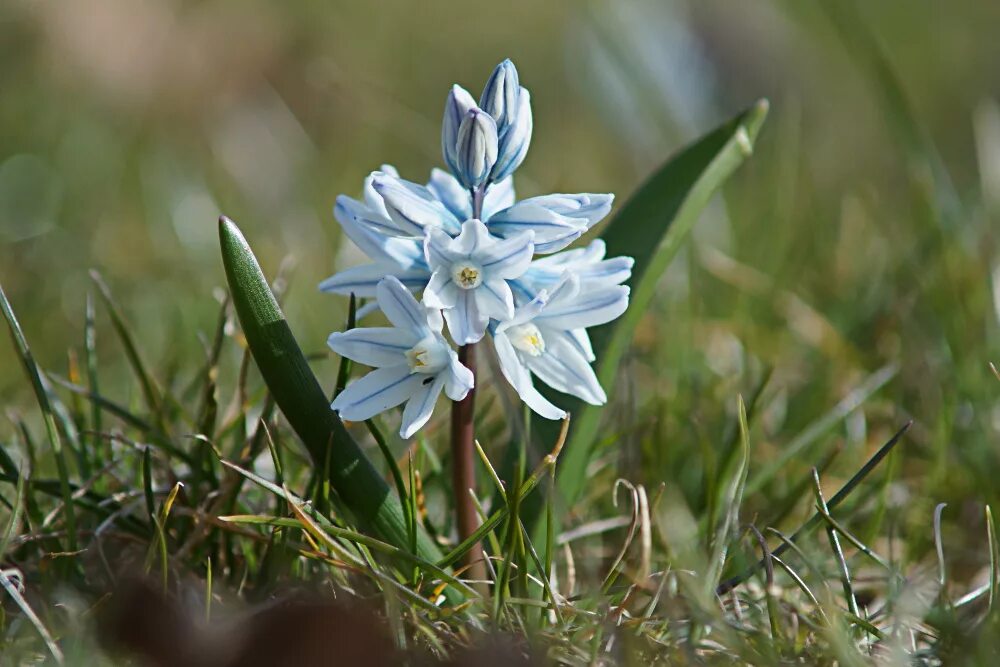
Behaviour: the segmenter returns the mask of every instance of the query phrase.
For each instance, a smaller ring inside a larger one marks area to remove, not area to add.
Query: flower
[[[454,344],[469,345],[491,334],[504,376],[531,408],[548,419],[566,415],[535,389],[532,378],[595,405],[608,400],[590,365],[596,358],[586,329],[619,317],[628,306],[629,289],[620,285],[631,276],[633,261],[631,257],[606,257],[606,245],[599,239],[580,249],[565,249],[610,213],[613,194],[552,194],[516,201],[512,175],[524,159],[533,132],[530,96],[509,59],[495,68],[478,102],[462,86],[453,86],[446,101],[441,136],[443,156],[449,171],[433,169],[426,186],[403,179],[390,165],[368,175],[361,200],[338,196],[334,212],[346,235],[371,259],[370,263],[343,271],[320,283],[323,291],[377,298],[357,311],[359,318],[376,307],[382,309],[396,328],[358,329],[330,336],[330,346],[342,354],[377,368],[341,392],[332,405],[346,419],[364,419],[406,401],[401,432],[405,438],[425,424],[442,389],[455,401],[465,396],[475,381],[441,334],[445,321]],[[422,306],[411,293],[421,293]]]
[[[425,256],[432,273],[423,296],[424,303],[429,307],[443,309],[451,337],[460,345],[474,343],[482,338],[491,318],[499,320],[511,318],[514,312],[513,294],[506,280],[518,277],[527,269],[533,254],[533,232],[528,231],[506,239],[500,239],[490,235],[485,224],[475,218],[463,222],[461,234],[454,238],[436,228],[429,228],[425,241]]]
[[[441,333],[442,323],[440,312],[420,305],[399,280],[390,276],[379,282],[375,292],[379,305],[394,327],[360,328],[329,335],[328,346],[341,355],[376,369],[349,384],[330,405],[344,420],[361,421],[405,402],[400,433],[402,438],[409,438],[429,420],[438,397],[443,389],[448,397],[457,401],[465,397],[475,384],[472,372],[460,363],[456,354]]]
[[[517,309],[512,317],[497,324],[493,331],[493,338],[502,374],[531,409],[545,418],[557,420],[566,414],[540,394],[533,386],[532,374],[557,391],[573,395],[593,405],[605,404],[607,397],[590,365],[594,359],[585,328],[606,323],[620,316],[627,309],[629,288],[614,284],[592,284],[583,290],[578,276],[568,274],[551,292],[544,290],[529,303]]]

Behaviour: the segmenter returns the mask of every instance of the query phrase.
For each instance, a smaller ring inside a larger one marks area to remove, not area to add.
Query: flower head
[[[491,236],[483,223],[475,218],[463,223],[461,233],[454,239],[438,229],[429,229],[425,242],[425,255],[432,273],[424,294],[424,303],[431,307],[443,309],[451,337],[460,345],[476,342],[482,338],[491,319],[507,319],[515,312],[513,294],[507,280],[520,276],[530,263],[533,252],[532,232],[528,232],[506,239]]]
[[[380,308],[394,326],[381,328],[360,328],[329,335],[328,346],[341,355],[376,369],[348,385],[334,400],[331,407],[344,419],[354,421],[364,420],[405,402],[400,436],[408,439],[429,420],[435,403],[442,390],[453,400],[461,400],[472,389],[474,382],[472,373],[458,361],[458,357],[441,333],[442,323],[440,312],[420,305],[396,277],[387,277],[377,284],[376,294]]]
[[[406,438],[426,422],[442,388],[455,401],[469,392],[474,380],[441,334],[444,321],[455,344],[473,344],[489,332],[493,337],[503,375],[532,409],[550,419],[565,415],[534,388],[532,377],[594,405],[607,399],[590,365],[596,359],[586,329],[618,317],[628,305],[628,288],[620,286],[631,274],[633,259],[626,257],[605,258],[605,244],[597,239],[585,247],[565,250],[609,214],[614,198],[609,194],[552,194],[516,201],[512,175],[526,156],[532,133],[530,98],[512,62],[505,60],[495,68],[478,102],[462,87],[453,85],[446,102],[441,134],[442,152],[448,170],[434,169],[426,186],[405,180],[389,165],[367,177],[362,201],[338,196],[335,215],[347,235],[373,262],[340,272],[320,284],[325,291],[378,298],[358,311],[360,315],[380,307],[396,327],[354,330],[330,336],[330,346],[346,356],[375,367],[372,372],[350,385],[332,404],[345,419],[364,419],[406,401],[401,432]]]

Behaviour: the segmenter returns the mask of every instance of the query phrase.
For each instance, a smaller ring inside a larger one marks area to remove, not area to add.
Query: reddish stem
[[[478,529],[478,520],[470,492],[476,488],[474,434],[474,407],[475,389],[469,391],[465,398],[453,404],[451,428],[452,462],[452,477],[455,500],[459,541],[464,541]],[[460,347],[458,353],[460,362],[476,375],[475,344]],[[469,566],[482,561],[481,545],[476,544],[467,553],[463,561]],[[480,570],[482,566],[474,566],[473,570]]]

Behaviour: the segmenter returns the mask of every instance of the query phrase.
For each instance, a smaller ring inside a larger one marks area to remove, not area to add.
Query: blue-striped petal
[[[422,334],[429,330],[428,323],[428,309],[418,303],[411,293],[395,278],[390,276],[382,280],[376,288],[376,295],[381,309],[392,324],[401,329]]]
[[[499,279],[485,280],[477,289],[473,290],[479,312],[488,319],[503,320],[513,317],[514,305],[513,295],[510,288],[504,280]]]
[[[460,86],[454,85],[449,93],[445,106],[444,116],[442,124],[442,152],[445,162],[453,173],[457,173],[457,143],[459,130],[467,112],[477,106],[475,100],[470,93]]]
[[[348,295],[352,293],[359,297],[372,297],[376,295],[377,285],[387,276],[393,276],[411,291],[418,291],[424,288],[430,277],[430,272],[425,268],[401,269],[394,265],[382,263],[373,263],[358,266],[347,269],[328,278],[319,284],[319,289],[324,292]]]
[[[543,382],[558,391],[573,395],[593,405],[602,405],[607,401],[607,397],[587,359],[574,346],[570,345],[561,337],[548,335],[545,329],[540,330],[545,343],[544,352],[538,356],[525,355],[525,361],[529,369]]]
[[[482,338],[489,323],[489,317],[480,312],[477,305],[474,290],[461,290],[457,292],[455,306],[442,312],[452,338],[456,344],[461,345],[476,343]]]
[[[438,168],[433,168],[427,187],[445,206],[458,220],[465,220],[472,217],[472,205],[470,191],[464,188],[453,175]]]
[[[420,337],[414,332],[396,328],[380,327],[358,328],[331,334],[328,339],[328,346],[339,355],[372,367],[382,367],[396,365],[406,362],[405,353],[420,342]]]
[[[374,175],[373,188],[382,198],[391,221],[403,235],[422,238],[427,228],[442,228],[453,233],[457,233],[459,221],[432,192],[425,187],[384,173]]]
[[[629,290],[626,286],[615,286],[592,289],[581,289],[571,298],[551,300],[536,318],[536,323],[558,329],[569,330],[594,326],[607,323],[617,318],[627,309]]]
[[[504,333],[498,332],[494,337],[494,345],[502,374],[526,405],[535,412],[546,419],[563,419],[567,413],[554,405],[538,392],[533,385],[529,371]]]
[[[500,240],[489,236],[489,242],[482,245],[473,256],[490,278],[515,279],[522,275],[530,264],[534,251],[533,232],[528,231]],[[485,231],[485,226],[479,223],[480,228]]]
[[[437,400],[446,382],[446,374],[441,374],[434,376],[425,376],[423,382],[410,397],[403,411],[400,436],[405,439],[412,437],[415,433],[427,423],[431,416]]]
[[[372,417],[404,402],[417,391],[428,376],[417,373],[411,373],[408,364],[379,368],[352,382],[336,397],[331,406],[343,419],[351,421],[361,421]]]

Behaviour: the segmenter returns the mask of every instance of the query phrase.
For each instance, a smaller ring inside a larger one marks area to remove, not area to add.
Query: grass
[[[154,377],[109,286],[94,277],[110,325],[102,328],[91,311],[82,356],[90,360],[98,336],[115,336],[142,391],[130,401],[102,393],[96,371],[84,378],[72,366],[66,378],[38,367],[5,294],[0,301],[27,379],[35,389],[48,447],[41,449],[25,419],[2,449],[2,501],[6,508],[4,591],[19,611],[3,616],[3,652],[21,660],[48,659],[69,664],[96,664],[94,625],[126,574],[144,573],[164,593],[191,600],[209,621],[295,588],[326,591],[376,607],[392,629],[396,648],[450,655],[496,632],[520,635],[549,660],[563,664],[647,664],[651,662],[865,664],[873,660],[931,661],[967,651],[975,638],[984,655],[992,655],[997,546],[990,507],[980,505],[977,521],[946,519],[944,502],[931,512],[909,511],[892,500],[900,463],[914,447],[907,422],[862,465],[825,464],[799,476],[785,448],[767,465],[757,463],[772,376],[765,376],[750,402],[719,418],[729,449],[711,450],[713,478],[702,477],[703,508],[693,504],[680,487],[614,479],[621,462],[606,455],[589,466],[590,487],[609,491],[605,499],[589,495],[564,512],[549,494],[544,504],[545,538],[535,543],[521,513],[522,502],[557,478],[566,427],[535,469],[518,468],[508,486],[492,465],[489,453],[520,445],[488,412],[483,425],[481,508],[493,485],[499,505],[484,508],[479,538],[488,546],[487,586],[450,570],[471,544],[452,544],[445,466],[434,451],[440,430],[404,449],[385,437],[393,428],[376,420],[350,430],[381,467],[406,516],[418,517],[445,555],[433,561],[354,529],[354,519],[304,452],[248,362],[246,341],[239,330],[227,326],[233,305],[225,299],[203,361],[166,383]],[[823,434],[851,419],[896,372],[880,370],[803,428],[787,445],[800,458],[831,459],[841,450]],[[971,550],[975,568],[948,563],[953,542]],[[828,469],[855,471],[827,501]],[[658,427],[639,412],[642,428]]]
[[[471,545],[455,541],[444,409],[412,444],[395,439],[395,414],[348,427],[401,509],[397,542],[368,531],[328,480],[329,460],[313,461],[260,377],[230,299],[210,292],[225,281],[215,248],[171,277],[149,276],[151,298],[132,296],[147,285],[145,273],[121,274],[123,250],[87,283],[80,267],[26,253],[4,267],[3,315],[13,343],[4,349],[5,420],[0,428],[0,654],[10,663],[121,664],[99,648],[102,625],[137,574],[144,577],[155,636],[170,637],[171,626],[154,613],[170,599],[196,627],[245,622],[249,610],[262,615],[294,591],[323,592],[379,618],[383,641],[394,651],[446,660],[497,636],[559,664],[996,664],[1000,547],[995,526],[999,379],[988,363],[1000,361],[1000,327],[995,296],[997,196],[977,166],[1000,152],[985,130],[958,142],[942,126],[973,127],[971,111],[957,104],[946,116],[933,116],[941,89],[920,89],[928,62],[897,47],[914,32],[892,8],[858,14],[846,3],[775,3],[785,29],[806,36],[831,88],[849,82],[851,111],[834,109],[851,154],[830,145],[811,107],[829,100],[772,95],[771,118],[750,159],[700,221],[707,233],[680,244],[621,348],[610,406],[585,416],[590,454],[566,470],[575,442],[556,429],[525,449],[525,427],[506,418],[501,383],[491,383],[478,402],[480,537],[490,557],[484,583],[457,565]],[[271,283],[327,397],[353,370],[316,349],[349,308],[303,295],[329,268],[328,249],[275,273],[290,237],[263,225],[254,230]],[[632,71],[642,108],[654,108],[656,78],[639,71],[638,42],[608,34],[615,62]],[[57,327],[54,283],[28,278],[64,272],[73,322]],[[326,215],[333,174],[319,170],[302,195]],[[222,168],[201,154],[209,188],[239,212],[253,206],[211,180]],[[613,157],[590,175],[614,179],[631,155]],[[535,155],[524,169],[546,185],[558,181]],[[417,533],[429,535],[438,557],[413,556]],[[581,129],[566,123],[585,148],[609,134]],[[985,125],[997,108],[987,100],[976,117]],[[556,123],[539,115],[540,142]],[[369,165],[349,164],[352,183]],[[887,53],[876,32],[898,46]]]

